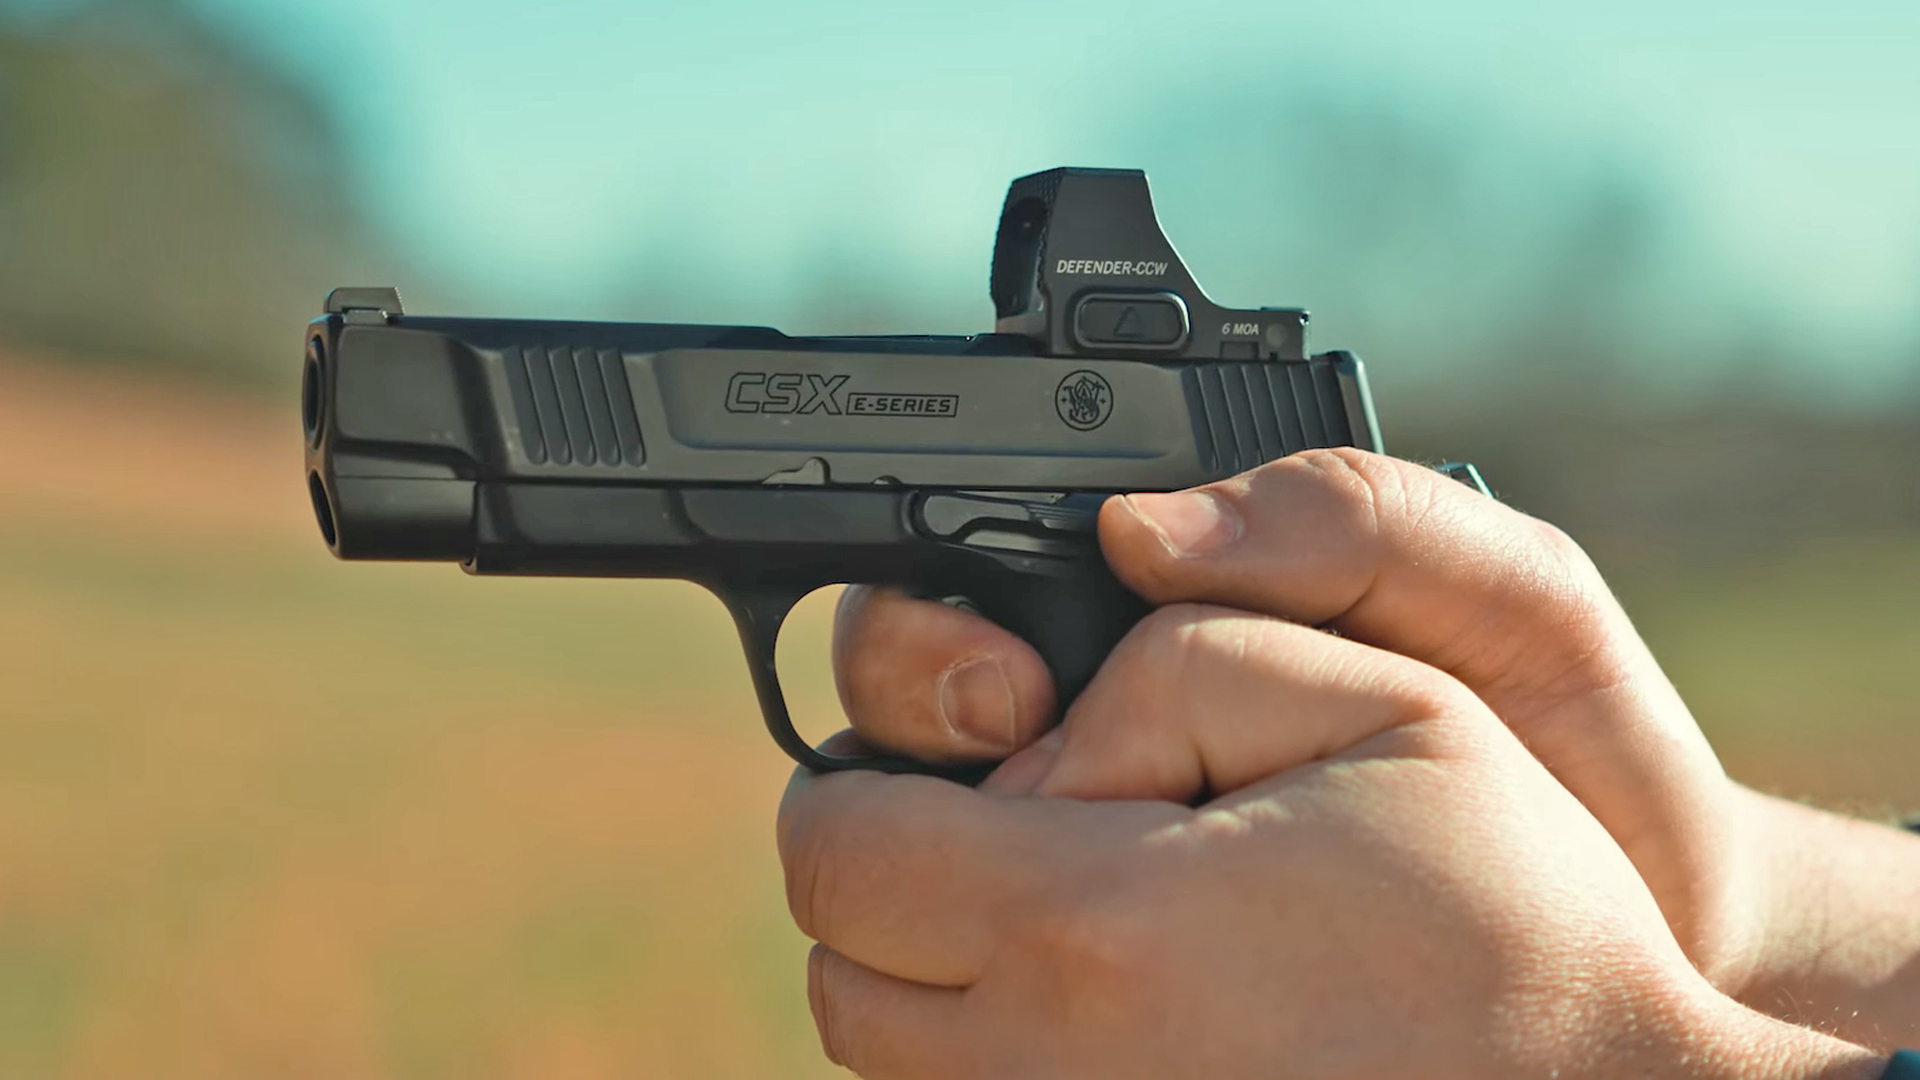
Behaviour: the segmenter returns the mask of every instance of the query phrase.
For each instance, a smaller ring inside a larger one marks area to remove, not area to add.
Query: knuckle
[[[789,850],[782,851],[785,889],[790,914],[801,933],[815,940],[820,938],[816,920],[819,909],[819,891],[823,876],[822,842],[815,831],[802,828],[792,834]]]
[[[1370,469],[1384,458],[1353,447],[1341,446],[1309,449],[1298,452],[1283,460],[1295,460],[1313,469],[1337,473],[1346,472],[1358,474]]]
[[[1583,546],[1561,527],[1544,520],[1528,517],[1532,543],[1562,579],[1585,590],[1599,583],[1597,568]]]
[[[1145,652],[1148,657],[1159,657],[1168,649],[1185,649],[1199,632],[1212,608],[1206,605],[1188,602],[1182,602],[1163,606],[1152,611],[1141,619],[1129,636],[1135,640],[1137,649]]]
[[[833,981],[828,969],[830,958],[824,947],[816,944],[809,953],[807,979],[808,1002],[824,1055],[835,1064],[844,1064],[836,1048]]]
[[[883,649],[875,649],[877,641],[874,631],[875,616],[871,599],[862,597],[845,603],[836,617],[833,643],[837,684],[843,708],[850,717],[858,716],[874,693],[879,689],[887,668]]]
[[[883,687],[898,661],[902,645],[924,632],[924,628],[903,618],[897,600],[879,599],[867,605],[848,633],[844,661],[849,678],[860,688],[869,691]]]
[[[1401,674],[1393,693],[1393,699],[1400,713],[1400,727],[1427,719],[1468,716],[1485,710],[1481,701],[1466,685],[1452,676],[1438,670],[1414,663],[1401,665]]]
[[[846,972],[845,962],[834,953],[816,945],[813,955],[809,982],[812,1010],[823,1053],[831,1063],[852,1068],[844,994],[840,993]]]
[[[871,586],[848,586],[842,593],[837,603],[834,616],[834,645],[844,653],[854,653],[869,640],[876,616],[884,616],[887,597]]]
[[[1157,688],[1183,685],[1221,649],[1225,638],[1218,617],[1220,609],[1196,603],[1177,603],[1156,609],[1141,620],[1123,643],[1126,652],[1121,659],[1122,669],[1130,675],[1127,681],[1136,694],[1147,695]],[[1170,710],[1132,710],[1142,715],[1168,715]]]
[[[848,854],[845,821],[837,828],[811,817],[797,823],[780,834],[780,847],[789,912],[797,928],[806,936],[816,941],[827,941],[832,935],[831,921],[837,892],[841,886]]]
[[[837,632],[847,633],[857,629],[866,615],[868,607],[875,594],[875,588],[867,585],[855,584],[844,588],[835,602],[834,623]]]
[[[1527,605],[1535,622],[1552,630],[1552,640],[1564,642],[1570,633],[1577,641],[1606,627],[1613,594],[1589,554],[1570,534],[1552,523],[1514,512],[1519,522],[1518,541],[1510,559],[1507,588],[1514,599]]]
[[[1496,741],[1495,730],[1500,725],[1476,723],[1469,717],[1448,715],[1423,715],[1382,733],[1375,744],[1375,751],[1396,757],[1425,760],[1460,760],[1474,757]]]
[[[1344,647],[1320,652],[1305,661],[1319,670],[1311,679],[1335,699],[1348,701],[1371,717],[1366,726],[1384,731],[1402,728],[1421,721],[1445,717],[1467,717],[1486,711],[1477,694],[1458,678],[1429,664],[1387,651],[1364,647]]]
[[[1369,535],[1379,532],[1383,495],[1405,490],[1397,475],[1380,457],[1349,447],[1306,450],[1274,464],[1290,471],[1294,478],[1306,481],[1315,491],[1318,498],[1329,505],[1354,530]]]

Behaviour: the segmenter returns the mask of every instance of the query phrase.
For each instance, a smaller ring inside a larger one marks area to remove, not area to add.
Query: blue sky
[[[1249,176],[1290,166],[1244,145],[1277,95],[1323,93],[1486,138],[1545,190],[1560,163],[1605,159],[1652,180],[1713,286],[1789,313],[1793,325],[1865,346],[1920,326],[1920,4],[1913,0],[1617,0],[1605,5],[1523,3],[1518,0],[968,3],[546,0],[190,0],[280,57],[334,101],[363,164],[360,183],[377,219],[404,249],[460,285],[464,295],[541,314],[605,314],[641,289],[709,318],[803,323],[809,298],[834,286],[810,269],[837,262],[883,268],[880,277],[900,297],[916,297],[928,330],[981,328],[989,230],[1012,175],[1063,163],[1144,166],[1154,181],[1163,219],[1202,280],[1220,299],[1249,305],[1314,299],[1252,294],[1274,286],[1257,264],[1269,233]],[[724,298],[694,288],[674,302],[677,279],[726,282]],[[1492,198],[1525,203],[1527,179]],[[1288,287],[1313,291],[1302,273],[1281,275]]]

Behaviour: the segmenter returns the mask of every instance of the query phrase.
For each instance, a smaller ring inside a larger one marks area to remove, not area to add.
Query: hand
[[[920,776],[797,773],[781,809],[779,837],[793,914],[819,943],[810,962],[809,993],[828,1056],[868,1077],[1365,1077],[1876,1076],[1872,1054],[1750,1013],[1712,990],[1687,962],[1641,880],[1614,842],[1469,690],[1437,670],[1385,651],[1271,618],[1190,604],[1156,611],[1124,640],[1055,732],[1004,763],[979,791]]]
[[[1123,581],[1154,603],[1214,602],[1319,626],[1445,670],[1471,689],[1613,836],[1646,881],[1683,948],[1715,986],[1783,1016],[1837,1026],[1883,1045],[1920,1037],[1912,993],[1888,993],[1901,959],[1920,948],[1920,940],[1890,941],[1878,924],[1907,925],[1920,898],[1920,873],[1888,876],[1889,846],[1914,845],[1906,838],[1763,798],[1730,782],[1684,705],[1585,554],[1562,533],[1424,468],[1355,450],[1305,452],[1195,492],[1110,499],[1099,522],[1107,559]],[[1052,718],[1055,697],[1044,665],[1025,643],[974,615],[885,591],[849,589],[836,635],[836,668],[847,713],[864,740],[929,759],[1002,758],[1038,737]],[[1828,884],[1869,866],[1881,867],[1878,879]]]
[[[1584,553],[1561,532],[1421,467],[1355,449],[1301,453],[1196,491],[1111,499],[1100,516],[1101,538],[1109,562],[1122,581],[1153,603],[1212,602],[1319,626],[1429,664],[1455,676],[1485,702],[1614,836],[1647,881],[1684,948],[1718,985],[1737,990],[1750,975],[1761,931],[1751,863],[1732,839],[1737,793],[1686,709]],[[849,717],[866,740],[926,758],[1002,757],[1039,734],[1051,717],[1052,693],[1046,669],[1030,646],[981,619],[892,593],[850,590],[841,612],[837,668]],[[989,681],[997,665],[1012,692],[972,691],[972,680]],[[1007,738],[965,737],[969,728],[1006,731]]]

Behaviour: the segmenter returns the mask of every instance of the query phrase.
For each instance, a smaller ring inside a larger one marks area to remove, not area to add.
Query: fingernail
[[[950,730],[997,750],[1011,750],[1015,740],[1015,711],[1012,687],[1000,663],[992,656],[980,656],[958,662],[945,670],[938,680],[938,702],[941,718]]]
[[[1214,494],[1204,491],[1129,494],[1124,497],[1125,504],[1156,534],[1175,557],[1193,557],[1207,554],[1239,539],[1243,529],[1242,520],[1232,506]]]

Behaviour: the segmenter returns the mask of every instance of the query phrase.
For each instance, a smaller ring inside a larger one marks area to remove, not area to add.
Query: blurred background
[[[1566,527],[1594,553],[1738,777],[1772,790],[1875,813],[1912,808],[1920,734],[1920,17],[1910,0],[1701,0],[1541,6],[1516,0],[973,4],[423,0],[0,0],[0,1077],[824,1077],[804,1004],[803,942],[787,923],[771,832],[787,764],[761,732],[731,628],[717,602],[688,585],[466,579],[451,567],[345,566],[326,556],[302,493],[294,399],[301,329],[333,284],[397,284],[416,312],[774,324],[793,333],[987,330],[987,253],[1007,180],[1062,163],[1146,168],[1166,230],[1217,301],[1311,307],[1317,343],[1367,356],[1390,447],[1411,458],[1477,460],[1509,501]],[[815,596],[782,640],[792,693],[817,717],[835,709],[822,662],[830,596]]]

